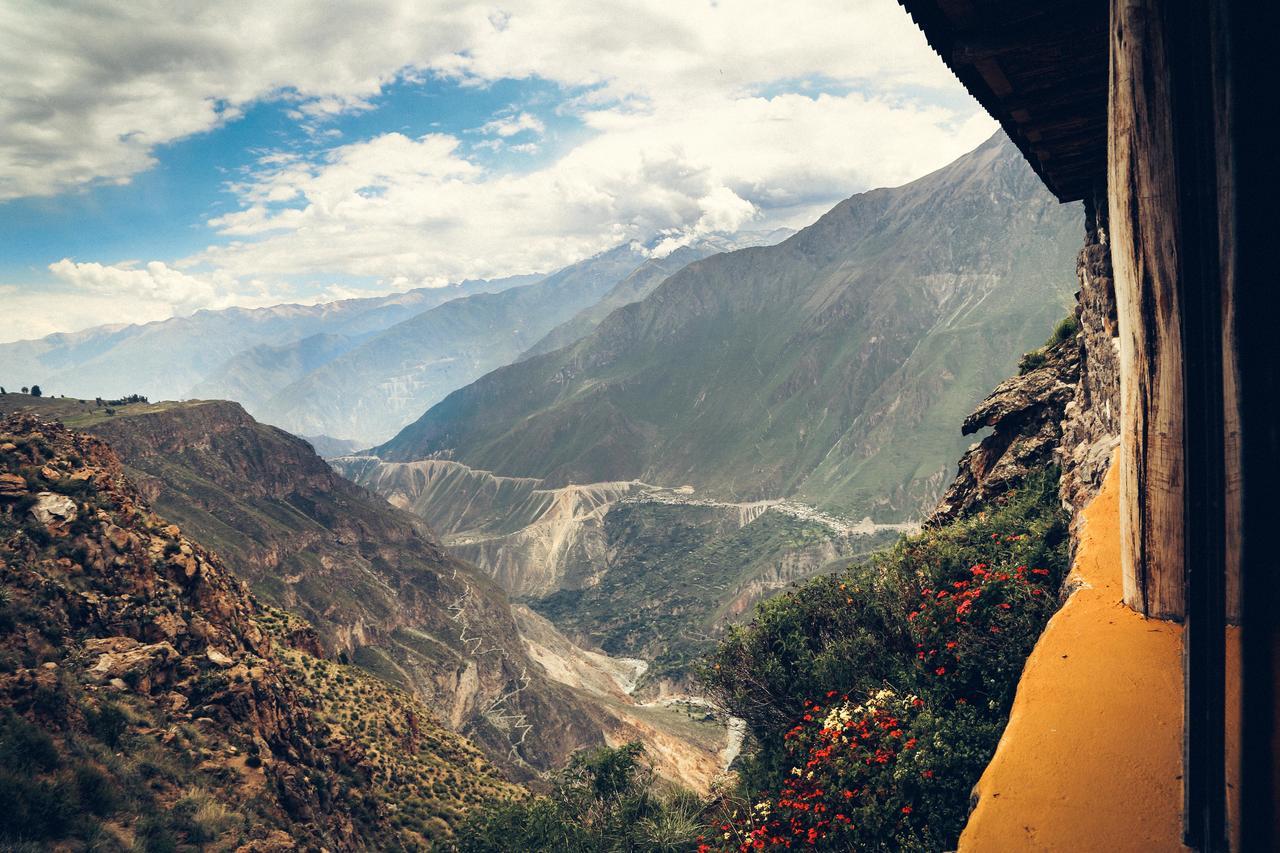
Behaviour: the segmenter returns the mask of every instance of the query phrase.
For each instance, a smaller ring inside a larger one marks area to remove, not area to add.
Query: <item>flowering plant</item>
[[[972,703],[981,702],[994,710],[1007,708],[1023,664],[1048,616],[1056,609],[1055,580],[1047,568],[1001,567],[978,562],[969,569],[968,576],[922,588],[918,605],[907,616],[915,646],[916,666],[925,676],[931,692]]]
[[[971,773],[986,760],[989,730],[975,710],[961,708],[958,714],[933,714],[924,698],[883,689],[856,703],[845,696],[829,696],[827,705],[810,702],[802,719],[784,735],[787,754],[794,763],[778,791],[719,824],[719,834],[701,852],[815,847],[823,849],[936,849],[953,836]]]

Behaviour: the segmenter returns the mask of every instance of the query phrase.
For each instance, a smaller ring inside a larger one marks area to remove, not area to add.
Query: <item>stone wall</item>
[[[1100,191],[1095,200],[1086,201],[1085,244],[1078,257],[1077,270],[1079,284],[1076,313],[1079,320],[1080,369],[1074,395],[1065,407],[1061,437],[1055,457],[1062,470],[1061,495],[1075,522],[1083,508],[1099,490],[1119,440],[1119,343],[1116,300],[1111,264],[1105,191]]]

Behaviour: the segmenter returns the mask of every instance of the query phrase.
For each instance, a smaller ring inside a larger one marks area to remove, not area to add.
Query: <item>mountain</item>
[[[113,451],[101,440],[25,414],[0,418],[0,792],[0,845],[8,849],[234,849],[247,850],[416,848],[446,840],[474,805],[520,795],[471,744],[441,726],[419,700],[350,666],[315,657],[316,634],[303,620],[260,604],[218,557],[153,510]]]
[[[489,579],[444,552],[423,523],[336,475],[302,439],[252,420],[235,402],[199,402],[125,406],[110,415],[90,402],[59,400],[36,404],[35,410],[95,434],[110,444],[153,507],[230,564],[262,600],[300,616],[315,627],[326,654],[356,662],[397,686],[415,693],[450,726],[470,737],[518,779],[560,765],[574,749],[600,741],[599,726],[554,684],[539,676],[526,655],[504,594]],[[31,398],[11,394],[0,401],[27,401]]]
[[[734,251],[696,261],[665,280],[643,300],[618,308],[577,344],[502,368],[451,394],[374,453],[391,462],[441,457],[502,476],[536,478],[546,486],[634,480],[671,488],[687,486],[725,501],[793,496],[819,506],[888,520],[916,516],[935,500],[965,443],[954,426],[1066,310],[1072,292],[1080,211],[1057,204],[1002,133],[951,165],[900,188],[874,190],[854,196],[779,245]]]
[[[565,319],[596,301],[646,260],[643,248],[629,243],[565,268],[533,284],[451,300],[392,326],[280,390],[254,411],[256,417],[299,434],[320,434],[372,443],[386,439],[449,392],[510,361]]]
[[[749,247],[776,244],[794,233],[793,229],[781,228],[765,232],[739,232],[733,235],[708,235],[689,245],[679,246],[669,253],[658,257],[653,257],[621,281],[600,300],[553,329],[540,341],[520,356],[521,361],[525,358],[559,349],[587,336],[606,316],[624,305],[641,300],[669,276],[693,261],[718,253]]]
[[[537,280],[540,276],[517,276],[493,281],[469,281],[440,288],[422,288],[385,296],[351,299],[313,305],[290,304],[254,309],[201,310],[191,315],[145,324],[101,326],[77,332],[55,334],[36,340],[0,344],[0,385],[13,388],[39,383],[48,393],[110,398],[138,394],[157,399],[172,399],[190,396],[190,390],[214,374],[226,371],[225,362],[247,349],[261,345],[281,346],[318,334],[340,335],[356,341],[453,298],[481,292],[492,292]],[[211,387],[210,396],[226,396]],[[241,381],[237,387],[251,386],[251,381]]]
[[[644,708],[628,695],[628,682],[617,674],[635,664],[581,652],[549,626],[534,626],[536,637],[526,636],[530,621],[514,613],[504,592],[486,576],[443,550],[421,520],[338,476],[302,439],[255,421],[237,404],[221,401],[101,406],[92,401],[0,395],[0,411],[35,412],[106,439],[124,461],[125,470],[157,510],[223,558],[264,602],[314,626],[315,650],[331,660],[349,661],[387,684],[412,694],[446,725],[470,738],[507,776],[525,781],[562,764],[574,750],[603,742],[649,742],[665,774],[705,787],[721,766],[714,760],[726,734],[722,724],[708,720],[691,740],[681,715],[663,708]],[[585,669],[614,686],[607,691],[581,689]]]
[[[183,396],[195,399],[234,400],[250,411],[259,409],[278,392],[309,373],[358,346],[358,339],[342,335],[318,333],[283,345],[260,344],[236,354],[195,385]]]

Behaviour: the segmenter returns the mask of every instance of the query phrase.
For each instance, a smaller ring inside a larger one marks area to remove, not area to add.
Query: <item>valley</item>
[[[732,711],[709,662],[774,604],[904,546],[939,499],[968,443],[959,428],[965,417],[1065,313],[1072,291],[1078,212],[1057,206],[1011,144],[999,134],[952,164],[903,186],[852,195],[806,228],[709,235],[667,251],[632,241],[553,272],[317,306],[203,313],[147,327],[97,330],[0,347],[9,371],[61,366],[44,381],[61,395],[120,369],[121,359],[169,360],[165,375],[139,374],[137,388],[179,401],[0,394],[0,416],[43,419],[106,443],[140,496],[247,585],[249,606],[259,609],[329,725],[368,736],[409,725],[390,711],[373,729],[346,704],[352,695],[407,696],[441,731],[469,745],[505,780],[542,792],[554,773],[591,750],[641,744],[651,771],[702,795],[740,770],[763,730],[749,709]],[[465,809],[451,807],[439,824],[414,817],[412,832],[446,838]],[[386,761],[387,740],[376,746],[386,778],[418,770]],[[842,592],[832,600],[854,612],[864,605]],[[189,334],[218,339],[207,350],[190,345]],[[1044,348],[1055,372],[1067,355]],[[1046,367],[1059,396],[1068,383]]]

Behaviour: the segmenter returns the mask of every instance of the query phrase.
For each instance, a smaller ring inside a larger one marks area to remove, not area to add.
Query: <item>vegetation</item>
[[[582,754],[554,782],[551,795],[504,803],[475,815],[460,830],[457,851],[540,850],[567,851],[697,849],[701,853],[799,847],[829,850],[952,850],[969,809],[969,794],[1002,733],[1025,659],[1055,607],[1066,570],[1066,518],[1057,501],[1057,472],[1045,470],[976,517],[924,532],[841,572],[817,577],[757,606],[751,623],[732,628],[701,671],[706,685],[730,713],[746,720],[753,738],[733,788],[698,808],[692,796],[663,788],[645,767],[638,747]]]
[[[988,761],[1005,724],[1023,662],[1058,603],[1056,593],[1066,572],[1066,519],[1057,502],[1055,473],[1045,472],[980,516],[900,541],[897,547],[841,574],[820,578],[760,606],[751,625],[733,630],[703,673],[708,685],[730,712],[747,720],[756,744],[744,762],[737,799],[730,799],[713,848],[737,850],[804,843],[828,849],[933,850],[952,848],[968,810],[968,793]]]
[[[1073,337],[1079,330],[1079,320],[1074,311],[1060,321],[1049,338],[1044,345],[1023,355],[1019,363],[1019,374],[1023,375],[1042,366],[1046,363],[1048,351],[1069,338]]]
[[[894,534],[842,537],[820,523],[798,519],[777,511],[769,511],[740,527],[736,509],[643,502],[622,502],[609,511],[604,520],[608,558],[597,583],[583,588],[562,590],[530,604],[557,626],[591,638],[609,655],[641,658],[651,661],[645,680],[686,678],[699,659],[713,650],[720,627],[748,608],[758,598],[785,584],[774,576],[783,565],[796,575],[818,574],[836,554],[848,555],[844,561],[893,543]]]
[[[513,850],[595,853],[692,850],[706,838],[703,803],[692,794],[660,784],[645,761],[641,745],[633,743],[617,749],[602,748],[577,754],[566,768],[553,777],[551,794],[506,803],[477,813],[460,830],[452,849],[457,853],[506,853]]]

